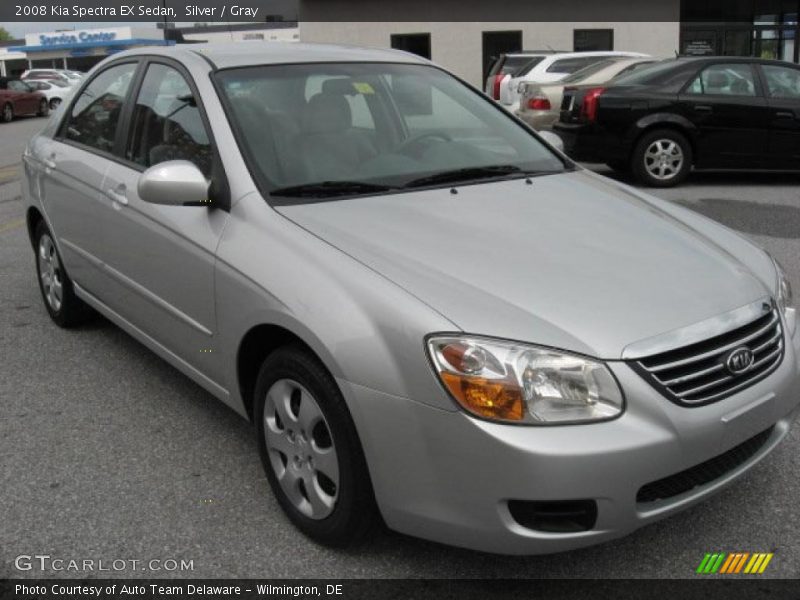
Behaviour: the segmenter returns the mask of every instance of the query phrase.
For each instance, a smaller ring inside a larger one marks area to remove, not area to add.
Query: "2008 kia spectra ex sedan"
[[[540,553],[576,548],[616,537],[694,504],[736,479],[771,451],[787,433],[800,401],[800,339],[788,280],[773,258],[737,234],[694,213],[581,169],[480,92],[423,59],[391,51],[294,44],[242,44],[127,50],[100,63],[24,154],[27,218],[44,305],[57,325],[73,326],[94,308],[255,424],[258,446],[273,493],[295,526],[316,540],[340,546],[362,538],[381,517],[394,530],[451,544],[500,553]]]

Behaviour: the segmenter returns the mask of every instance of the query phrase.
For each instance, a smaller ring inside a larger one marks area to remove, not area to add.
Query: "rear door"
[[[215,156],[209,126],[190,76],[178,63],[159,58],[149,60],[129,118],[128,133],[118,161],[110,165],[103,186],[115,200],[108,226],[114,241],[108,245],[102,258],[114,276],[109,306],[189,365],[218,382],[223,381],[222,367],[217,355],[212,353],[216,328],[214,297],[215,251],[229,214],[223,210],[206,206],[166,206],[146,203],[137,194],[139,178],[147,168],[170,160],[187,160],[194,163],[210,180]]]
[[[679,96],[679,111],[697,127],[695,164],[702,168],[733,168],[737,167],[756,168],[764,166],[768,140],[769,120],[769,109],[753,65],[746,63],[727,63],[721,62],[705,66],[688,84]]]
[[[37,159],[45,168],[40,192],[47,216],[69,275],[75,283],[103,301],[107,301],[109,293],[107,276],[104,272],[102,262],[108,216],[114,208],[102,185],[105,173],[114,158],[113,152],[120,129],[120,118],[138,62],[130,60],[111,65],[94,75],[71,104],[55,138],[42,144],[37,151]]]
[[[760,66],[769,107],[769,131],[768,154],[772,167],[782,169],[800,169],[800,68],[780,65],[770,65],[764,64]]]

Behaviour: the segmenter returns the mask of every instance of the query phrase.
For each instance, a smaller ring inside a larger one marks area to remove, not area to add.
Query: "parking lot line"
[[[12,182],[19,179],[19,163],[14,165],[9,165],[0,167],[0,185],[7,183]]]
[[[25,219],[17,219],[4,224],[0,224],[0,233],[10,231],[20,227],[25,223]]]

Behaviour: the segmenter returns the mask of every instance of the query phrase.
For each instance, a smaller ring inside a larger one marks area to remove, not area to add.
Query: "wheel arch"
[[[642,137],[655,130],[661,129],[672,130],[684,136],[689,142],[692,152],[692,164],[697,160],[697,147],[696,142],[697,128],[693,123],[683,116],[670,113],[655,113],[641,118],[634,125],[631,131],[628,156],[629,161],[636,146]]]
[[[284,325],[275,323],[262,323],[253,326],[246,332],[239,342],[236,353],[236,377],[240,396],[248,418],[252,421],[254,413],[254,402],[253,393],[260,368],[265,359],[272,353],[281,348],[292,345],[300,347],[312,355],[333,375],[333,371],[328,361],[315,350],[312,344],[306,341],[300,334]]]
[[[35,207],[31,206],[26,210],[26,222],[28,234],[31,245],[35,251],[35,241],[34,236],[36,229],[40,222],[44,221],[44,217],[40,211]]]

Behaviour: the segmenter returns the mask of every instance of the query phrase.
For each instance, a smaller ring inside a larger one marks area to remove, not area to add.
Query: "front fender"
[[[396,396],[411,398],[447,410],[456,410],[429,367],[424,346],[424,337],[431,332],[459,330],[454,324],[394,283],[278,214],[256,192],[241,199],[231,210],[231,219],[219,244],[215,286],[219,337],[217,346],[226,360],[226,380],[232,396],[244,405],[236,371],[237,350],[245,334],[257,325],[276,325],[288,330],[305,342],[317,355],[336,378]]]

